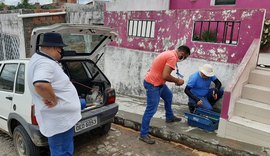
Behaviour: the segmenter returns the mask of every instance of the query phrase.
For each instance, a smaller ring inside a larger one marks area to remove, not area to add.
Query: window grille
[[[228,44],[232,44],[236,45],[238,42],[240,26],[241,22],[239,21],[195,21],[193,31],[193,35],[192,40],[195,41],[208,42],[221,43]]]
[[[141,37],[150,38],[154,38],[155,22],[156,21],[148,20],[129,20],[128,23],[128,36]]]

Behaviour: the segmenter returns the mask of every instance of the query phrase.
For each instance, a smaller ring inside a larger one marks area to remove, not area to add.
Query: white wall
[[[19,50],[20,58],[24,58],[26,57],[25,46],[24,32],[23,27],[23,19],[18,17],[19,13],[10,13],[8,14],[0,14],[0,33],[6,34],[12,36],[18,37],[19,39]]]
[[[154,11],[161,10],[169,10],[169,0],[111,0],[107,2],[106,3],[106,11],[142,11],[156,10]]]
[[[109,46],[105,49],[104,66],[104,72],[112,84],[112,87],[116,89],[117,92],[128,95],[145,97],[145,90],[143,86],[143,82],[144,76],[149,68],[153,60],[157,55],[157,53],[147,52],[123,48]],[[188,58],[187,60],[178,63],[179,71],[183,73],[185,82],[187,82],[190,75],[198,70],[199,67],[206,63],[212,64],[216,73],[216,75],[220,80],[225,87],[231,80],[232,76],[234,72],[238,65],[213,62],[205,61],[200,59],[196,59]],[[187,104],[187,97],[184,92],[185,85],[180,87],[176,86],[172,83],[166,83],[172,91],[174,95],[173,99],[174,103],[178,103]],[[173,71],[174,76],[176,71]]]
[[[67,23],[71,23],[86,24],[104,24],[104,8],[103,4],[96,3],[96,5],[86,5],[72,4],[66,3],[65,5],[66,13],[67,11],[66,17]]]

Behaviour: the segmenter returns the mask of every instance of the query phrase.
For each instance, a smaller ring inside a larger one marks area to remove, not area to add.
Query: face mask
[[[186,59],[186,57],[184,56],[180,56],[178,62],[180,62]]]
[[[62,48],[61,47],[61,51],[57,51],[60,55],[60,59],[62,59],[64,55],[63,51],[64,53],[64,49]]]

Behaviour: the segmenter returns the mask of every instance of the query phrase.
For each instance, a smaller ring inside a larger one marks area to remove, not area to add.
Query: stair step
[[[267,103],[265,104],[270,104],[270,88],[268,87],[260,86],[252,84],[246,84],[243,88],[242,94],[242,98],[247,99],[253,100],[258,102]]]
[[[235,115],[246,118],[247,119],[253,120],[261,123],[268,124],[270,125],[270,105],[268,104],[255,101],[246,99],[241,99],[236,102],[235,111]]]
[[[261,85],[261,86],[270,87],[270,71],[266,70],[254,69],[256,70],[254,70],[250,73],[249,80],[248,80],[250,84]]]
[[[227,131],[226,132],[226,137],[232,139],[233,139],[241,141],[246,142],[257,145],[270,148],[269,139],[270,141],[270,125],[264,124],[254,121],[250,120],[237,116],[233,116],[229,121],[226,127]]]

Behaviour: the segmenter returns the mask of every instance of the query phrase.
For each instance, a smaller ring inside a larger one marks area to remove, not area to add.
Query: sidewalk
[[[270,150],[265,149],[262,147],[248,144],[228,139],[221,138],[217,136],[216,132],[208,132],[201,129],[189,126],[184,119],[182,122],[174,123],[165,123],[165,114],[163,106],[163,102],[161,102],[158,110],[151,122],[150,134],[163,139],[181,143],[188,146],[199,150],[213,153],[219,155],[247,156],[270,156]],[[137,130],[139,131],[141,123],[142,116],[145,110],[146,100],[142,98],[138,98],[121,95],[118,94],[116,101],[119,105],[119,110],[115,118],[114,123]],[[185,105],[173,105],[173,110],[175,115],[180,117],[184,117],[184,112],[188,112],[188,107]]]

